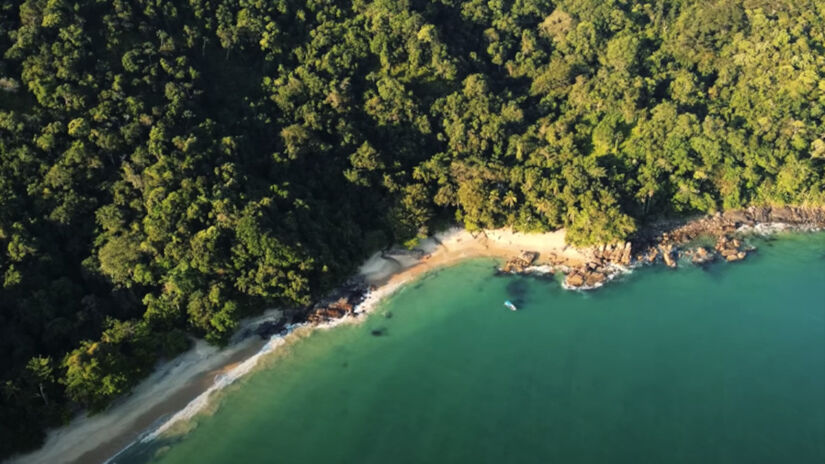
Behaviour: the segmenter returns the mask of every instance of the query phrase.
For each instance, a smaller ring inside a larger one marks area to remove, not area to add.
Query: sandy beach
[[[564,262],[574,266],[587,261],[587,257],[581,250],[565,244],[565,234],[564,230],[538,234],[525,234],[506,229],[487,230],[474,233],[455,227],[423,240],[414,251],[418,253],[407,253],[403,250],[375,253],[360,269],[360,273],[370,284],[381,285],[407,281],[430,270],[449,265],[465,259],[480,257],[510,258],[525,250],[538,252],[537,265],[551,262],[550,256],[560,257]]]
[[[244,371],[234,374],[240,376],[250,371],[267,343],[257,337],[249,337],[220,351],[201,342],[188,352],[165,364],[135,388],[132,394],[118,402],[102,413],[91,417],[79,416],[63,427],[50,431],[43,447],[35,452],[14,458],[8,462],[20,464],[39,463],[86,463],[105,462],[125,447],[159,426],[168,426],[167,417],[177,418],[175,414],[208,401],[208,396],[215,390],[216,378],[224,376],[243,365]],[[367,311],[383,298],[405,283],[426,272],[470,258],[484,257],[511,258],[526,249],[540,253],[536,264],[546,263],[552,255],[576,266],[587,259],[580,250],[566,245],[564,230],[540,234],[525,234],[506,229],[488,230],[474,233],[455,227],[423,240],[414,250],[393,249],[375,254],[360,267],[359,274],[375,288],[361,310]],[[254,320],[240,326],[251,327]]]

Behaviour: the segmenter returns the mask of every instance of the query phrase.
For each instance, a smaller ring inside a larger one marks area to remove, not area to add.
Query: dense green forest
[[[347,276],[367,254],[391,243],[411,243],[440,223],[457,221],[472,229],[510,225],[526,232],[567,227],[570,242],[584,244],[622,240],[652,218],[765,204],[825,204],[825,2],[814,0],[470,0],[5,0],[0,9],[0,457],[40,444],[44,428],[63,422],[81,408],[97,412],[147,374],[156,362],[187,349],[190,335],[224,343],[242,317],[272,305],[304,306]]]

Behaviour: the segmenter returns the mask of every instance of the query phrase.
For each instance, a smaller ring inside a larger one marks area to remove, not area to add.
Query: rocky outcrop
[[[638,256],[637,261],[641,262],[645,262],[650,264],[653,263],[658,259],[659,251],[657,247],[652,247],[647,250],[647,252]]]
[[[352,314],[354,307],[346,298],[342,298],[337,301],[328,305],[316,308],[307,316],[307,320],[312,323],[320,323],[339,318]]]
[[[533,251],[522,251],[519,256],[512,258],[506,262],[500,269],[501,272],[510,273],[522,273],[538,258],[538,253]]]
[[[266,321],[260,324],[254,329],[254,333],[263,339],[268,339],[277,334],[283,333],[285,330],[287,321],[285,317],[282,317],[277,320],[271,321]]]
[[[356,308],[365,298],[369,289],[363,282],[354,282],[340,289],[326,299],[321,301],[311,308],[306,315],[305,320],[311,323],[317,324],[340,318],[354,314]]]
[[[584,274],[585,285],[589,287],[595,287],[603,284],[607,280],[607,276],[603,273],[598,271],[589,271]]]
[[[565,278],[565,284],[567,287],[576,288],[582,287],[585,283],[585,279],[583,274],[577,270],[568,274]]]
[[[716,256],[705,248],[700,246],[693,250],[689,250],[686,254],[691,260],[692,263],[699,265],[709,263],[715,260]]]
[[[792,223],[800,221],[800,216],[799,212],[794,209],[786,206],[772,209],[770,214],[774,222]]]
[[[676,262],[675,256],[687,256],[696,264],[708,263],[720,257],[730,262],[743,260],[753,248],[746,248],[738,237],[752,228],[768,224],[781,224],[790,228],[825,228],[825,209],[819,208],[789,207],[751,207],[747,209],[727,211],[693,220],[683,224],[664,224],[649,229],[637,237],[638,246],[644,251],[637,254],[637,263],[652,263],[658,261],[659,255],[668,266],[675,267]],[[703,237],[716,239],[716,245],[712,251],[701,246],[694,249],[681,250],[684,245]]]
[[[626,242],[622,252],[620,263],[626,266],[632,264],[632,247],[631,242]]]
[[[667,266],[671,268],[677,268],[677,263],[674,257],[674,248],[673,244],[668,243],[661,246],[661,253],[664,261]]]
[[[747,254],[745,250],[741,249],[741,244],[740,240],[723,235],[718,238],[715,249],[723,258],[729,262],[738,261],[745,258]]]
[[[747,211],[741,210],[732,210],[724,213],[722,217],[727,221],[732,222],[736,224],[743,225],[753,225],[755,222],[751,215],[749,215]]]
[[[820,208],[788,207],[752,207],[742,210],[734,210],[716,214],[693,220],[681,225],[667,225],[652,228],[640,237],[642,241],[651,242],[671,243],[675,245],[687,243],[701,236],[709,236],[716,237],[735,234],[741,227],[752,227],[759,224],[782,223],[792,227],[804,227],[821,228],[825,227],[825,209]]]
[[[617,264],[626,266],[631,264],[632,260],[632,246],[631,242],[626,242],[622,244],[614,244],[604,245],[594,248],[592,253],[595,260]]]
[[[565,265],[562,269],[566,275],[564,282],[565,287],[573,289],[591,289],[599,287],[627,266],[631,265],[633,260],[633,248],[630,242],[603,245],[589,250],[589,259],[581,265],[575,266]]]
[[[564,283],[567,288],[576,289],[591,289],[599,287],[605,283],[609,278],[608,274],[601,270],[590,270],[586,268],[572,269],[566,276]]]
[[[753,248],[747,247],[740,238],[749,228],[772,223],[780,223],[792,228],[825,228],[825,209],[797,207],[753,207],[743,210],[736,210],[703,217],[681,224],[673,222],[649,228],[639,234],[633,242],[604,245],[584,250],[589,259],[581,265],[570,265],[563,257],[552,254],[544,259],[551,264],[554,270],[562,270],[565,274],[564,287],[575,289],[589,289],[598,287],[628,266],[635,264],[651,264],[662,261],[671,268],[676,268],[679,257],[689,258],[692,263],[699,265],[707,264],[719,258],[732,262],[744,259]],[[523,254],[510,260],[500,269],[505,272],[524,273],[536,258],[537,254],[527,255]],[[700,238],[717,240],[712,250],[702,246],[684,248],[686,244],[693,242]]]

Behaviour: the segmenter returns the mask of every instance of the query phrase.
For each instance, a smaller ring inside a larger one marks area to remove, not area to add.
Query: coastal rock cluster
[[[309,307],[286,310],[282,319],[275,321],[268,321],[260,325],[255,329],[255,333],[263,338],[267,338],[272,335],[285,332],[287,324],[307,322],[313,324],[320,324],[347,316],[355,315],[357,306],[364,301],[371,289],[363,280],[354,279],[338,289],[324,299]]]
[[[353,315],[356,307],[365,299],[370,288],[362,282],[353,282],[348,285],[326,299],[313,306],[306,316],[306,321],[314,324],[318,324],[341,318],[349,315]]]
[[[573,288],[595,288],[603,284],[608,278],[608,273],[604,272],[604,270],[594,263],[592,262],[586,264],[583,268],[577,268],[570,271],[565,278],[565,286]]]
[[[739,239],[730,237],[723,235],[718,238],[715,249],[723,258],[729,262],[743,260],[746,256],[748,250],[741,249],[741,243]]]
[[[707,248],[700,246],[694,249],[684,251],[684,256],[690,259],[693,264],[700,265],[706,264],[712,262],[716,259],[716,255],[708,250]]]
[[[652,242],[658,241],[663,245],[670,244],[677,246],[691,241],[703,236],[717,237],[726,236],[731,237],[743,228],[754,228],[762,225],[781,224],[791,228],[820,228],[825,227],[825,210],[818,208],[790,207],[751,207],[744,210],[735,210],[704,217],[681,224],[665,224],[659,227],[652,228],[640,238]]]
[[[623,244],[618,244],[604,245],[595,248],[592,252],[594,261],[605,263],[613,263],[621,265],[627,265],[631,264],[632,258],[632,245],[630,241]]]
[[[659,258],[671,267],[676,267],[678,258],[689,258],[692,263],[702,265],[713,261],[718,258],[730,262],[741,260],[756,249],[745,244],[741,238],[751,231],[758,231],[760,227],[777,226],[794,229],[806,228],[815,229],[825,227],[825,210],[818,208],[788,207],[752,207],[745,210],[733,210],[693,220],[683,224],[667,224],[650,230],[647,235],[640,237],[639,242],[647,250],[637,256],[637,263],[655,263]],[[715,244],[712,250],[702,246],[683,247],[702,238],[714,240]]]
[[[340,318],[352,314],[355,306],[349,299],[343,297],[338,300],[330,304],[317,308],[313,309],[307,317],[307,321],[313,323],[321,323]]]
[[[510,273],[524,273],[528,267],[532,265],[537,258],[539,254],[533,251],[522,251],[519,256],[514,257],[507,261],[500,269],[501,272]]]
[[[565,286],[569,288],[586,289],[598,288],[622,269],[632,263],[632,245],[629,241],[623,244],[610,244],[592,248],[590,252],[590,259],[581,266],[566,266]]]
[[[517,274],[561,272],[565,275],[563,283],[565,288],[584,290],[594,289],[633,266],[662,263],[671,268],[677,267],[680,260],[687,260],[696,265],[705,265],[717,260],[733,262],[745,259],[755,248],[747,245],[743,239],[750,232],[759,232],[765,228],[814,229],[825,228],[825,210],[796,207],[752,207],[746,210],[729,211],[685,222],[664,223],[646,229],[631,242],[608,244],[580,250],[583,259],[574,260],[561,254],[551,252],[540,259],[545,266],[535,266],[540,254],[536,251],[524,250],[500,266],[500,272]],[[263,338],[284,331],[288,323],[303,322],[319,324],[355,314],[355,309],[366,297],[370,289],[366,283],[355,279],[313,306],[288,313],[284,319],[261,324],[255,332]],[[425,259],[425,255],[417,250],[409,251],[395,250],[384,255],[385,259]]]
[[[587,290],[600,287],[609,279],[631,266],[662,262],[670,268],[677,268],[679,259],[685,258],[697,265],[704,265],[718,259],[733,262],[745,259],[756,248],[746,245],[742,238],[747,232],[758,231],[764,226],[776,226],[793,229],[816,229],[825,228],[825,210],[816,208],[790,207],[752,207],[745,210],[728,211],[683,223],[671,223],[648,229],[632,243],[603,245],[585,251],[588,259],[581,263],[572,264],[563,258],[553,254],[546,259],[554,270],[561,270],[565,275],[564,284],[566,288]],[[529,267],[537,254],[533,253],[530,261],[525,263],[520,257],[509,260],[501,270],[518,273],[529,272]],[[715,244],[712,248],[693,244],[699,239],[713,240]]]

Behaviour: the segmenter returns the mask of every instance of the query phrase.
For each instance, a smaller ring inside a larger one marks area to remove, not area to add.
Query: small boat
[[[508,300],[504,302],[504,305],[509,309],[513,311],[517,311],[517,307],[510,301]]]

